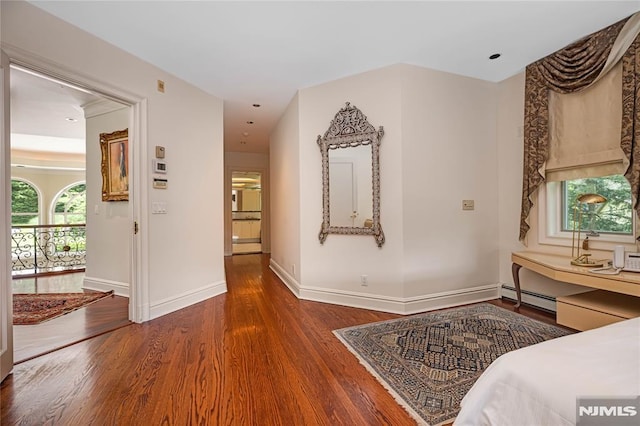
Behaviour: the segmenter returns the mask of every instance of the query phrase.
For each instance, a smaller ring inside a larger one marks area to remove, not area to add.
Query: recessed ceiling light
[[[66,117],[65,120],[69,122],[77,122],[78,120],[74,118],[70,117]]]
[[[248,121],[245,123],[250,124],[254,124],[254,121]]]
[[[490,60],[494,60],[500,57],[502,55],[499,53],[495,53],[489,56],[489,58]]]
[[[261,105],[256,103],[255,103],[254,102],[253,107],[259,108]]]

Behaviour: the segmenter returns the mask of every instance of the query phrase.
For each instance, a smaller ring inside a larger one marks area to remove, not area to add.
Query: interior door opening
[[[87,152],[94,154],[100,150],[99,139],[94,131],[111,131],[110,126],[131,127],[131,105],[114,101],[97,93],[14,64],[10,67],[11,85],[10,175],[11,179],[11,261],[12,279],[8,289],[10,294],[37,294],[44,298],[56,297],[53,293],[109,292],[109,280],[98,272],[91,277],[85,277],[86,253],[91,244],[86,243],[87,227],[103,227],[105,203],[100,203],[100,168],[91,163],[87,167]],[[129,294],[117,295],[70,313],[36,324],[13,327],[13,342],[14,364],[130,323],[129,295],[133,290],[133,270],[125,271],[121,280],[129,286]],[[129,253],[130,238],[124,235],[117,244]],[[120,210],[126,215],[130,207],[121,205]],[[92,222],[86,220],[90,213]],[[94,271],[104,268],[94,266]]]
[[[261,173],[257,172],[244,172],[234,171],[232,174],[232,192],[231,196],[232,206],[232,252],[234,255],[239,254],[262,253],[262,196]]]

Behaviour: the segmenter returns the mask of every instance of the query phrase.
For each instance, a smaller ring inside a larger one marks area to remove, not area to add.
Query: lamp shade
[[[583,194],[578,197],[577,198],[577,202],[587,204],[594,204],[607,202],[607,199],[601,195],[592,193],[586,193],[588,194]]]

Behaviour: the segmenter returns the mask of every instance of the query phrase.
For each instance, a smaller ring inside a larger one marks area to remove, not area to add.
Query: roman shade
[[[638,212],[638,200],[640,192],[640,125],[640,41],[640,12],[630,17],[582,39],[526,67],[525,89],[523,182],[519,240],[524,241],[530,227],[527,221],[533,203],[532,197],[545,180],[565,180],[573,178],[623,173],[631,185],[634,209]]]

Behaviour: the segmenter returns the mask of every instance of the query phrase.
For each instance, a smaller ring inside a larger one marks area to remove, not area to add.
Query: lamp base
[[[592,260],[589,258],[592,254],[584,254],[580,256],[571,260],[571,264],[576,266],[591,267],[597,267],[604,266],[605,261],[596,260]]]

